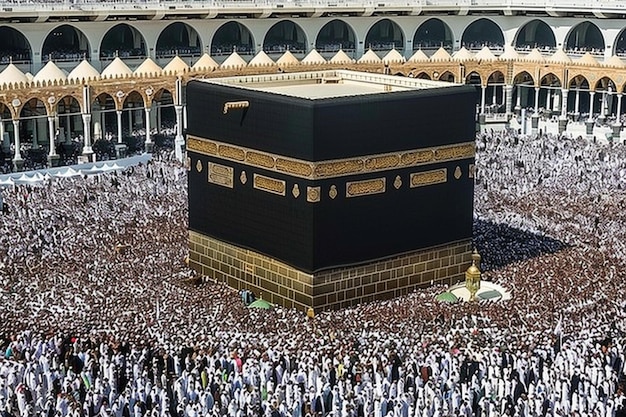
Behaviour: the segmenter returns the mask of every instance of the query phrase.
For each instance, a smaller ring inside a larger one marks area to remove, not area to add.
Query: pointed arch
[[[356,37],[354,29],[346,22],[340,19],[333,19],[324,25],[320,30],[316,38],[315,45],[316,50],[321,53],[333,53],[337,52],[341,49],[348,53],[354,52],[356,45]]]
[[[100,59],[105,61],[114,59],[117,56],[125,58],[143,59],[147,57],[146,43],[145,38],[138,29],[126,23],[120,23],[110,28],[103,37],[100,47]]]
[[[493,21],[487,18],[479,18],[471,23],[464,31],[461,40],[461,45],[466,47],[469,50],[479,50],[486,46],[490,48],[493,52],[503,51],[504,45],[504,35],[502,29]]]
[[[597,55],[603,54],[605,47],[605,40],[599,28],[593,23],[589,21],[584,21],[572,27],[565,40],[565,49],[568,54],[583,54],[586,52]]]
[[[452,31],[448,25],[442,20],[438,18],[431,18],[420,24],[413,37],[413,50],[415,51],[419,49],[435,52],[439,47],[442,47],[450,53],[452,53],[454,39]]]
[[[157,39],[155,50],[156,59],[168,59],[177,56],[188,58],[192,58],[201,56],[203,50],[200,36],[196,30],[187,23],[181,21],[172,23],[162,30]]]
[[[439,81],[452,82],[452,83],[456,82],[456,78],[454,74],[453,73],[449,71],[446,71],[442,73],[438,78]]]
[[[231,21],[221,25],[215,33],[212,38],[210,50],[212,56],[230,55],[234,51],[241,55],[254,55],[255,51],[255,42],[252,33],[248,27],[241,23],[236,21]]]
[[[42,61],[52,60],[56,62],[70,62],[79,61],[83,59],[90,60],[90,46],[87,38],[82,31],[70,24],[63,24],[52,29],[45,38],[41,51]]]
[[[292,20],[283,20],[273,25],[268,31],[265,36],[263,44],[263,50],[267,53],[282,54],[287,50],[297,54],[303,54],[307,52],[307,40],[303,29]]]
[[[551,52],[556,50],[556,38],[554,32],[550,26],[541,19],[534,19],[523,24],[516,33],[513,44],[516,50],[523,51],[529,51],[535,48],[537,48],[542,51]]]
[[[390,19],[384,18],[374,23],[367,32],[364,45],[366,49],[369,48],[375,51],[385,51],[395,49],[399,51],[404,51],[405,36],[399,25]]]
[[[16,29],[8,26],[0,26],[0,39],[3,39],[0,43],[0,64],[7,64],[12,61],[15,64],[28,64],[32,62],[32,48],[28,40],[24,34]]]

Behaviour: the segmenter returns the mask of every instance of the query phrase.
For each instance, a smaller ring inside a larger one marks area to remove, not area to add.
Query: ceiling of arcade
[[[347,63],[342,64],[320,63],[312,65],[298,64],[287,66],[269,65],[261,67],[222,68],[202,70],[189,69],[164,75],[135,75],[118,78],[106,78],[43,83],[35,82],[0,85],[0,107],[6,106],[13,118],[19,118],[21,110],[35,99],[43,104],[48,115],[53,115],[58,112],[60,103],[71,98],[79,104],[81,113],[86,111],[83,95],[87,92],[90,105],[101,98],[109,96],[108,102],[113,104],[116,110],[121,110],[132,102],[135,106],[148,107],[160,100],[163,92],[168,92],[172,100],[176,103],[176,79],[181,78],[183,86],[191,78],[208,78],[250,74],[309,71],[328,69],[348,69],[372,72],[389,72],[396,75],[435,79],[480,85],[497,84],[546,86],[585,89],[596,91],[605,90],[609,87],[620,94],[626,89],[626,67],[621,68],[602,65],[567,64],[539,62],[493,60],[489,61],[471,60],[465,61],[447,60],[449,61],[389,63],[387,68],[381,63]]]

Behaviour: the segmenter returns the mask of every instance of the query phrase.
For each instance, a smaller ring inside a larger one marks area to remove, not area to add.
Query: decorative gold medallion
[[[196,164],[196,168],[197,172],[202,172],[203,166],[202,167],[202,163],[199,159]]]
[[[458,166],[457,166],[454,173],[454,176],[457,180],[461,178],[462,174],[461,168]]]
[[[307,187],[307,202],[319,202],[320,200],[320,187]]]
[[[244,171],[242,171],[240,175],[240,179],[241,183],[245,185],[247,181],[247,177],[245,169]]]
[[[292,191],[294,198],[298,198],[299,194],[300,196],[300,191],[298,185],[299,184],[294,184]]]
[[[396,176],[394,183],[394,187],[397,189],[399,189],[402,185],[402,181],[400,175]]]
[[[191,158],[189,157],[186,158],[186,162],[185,166],[188,171],[192,170],[191,169]]]
[[[337,195],[337,189],[335,185],[332,185],[330,188],[329,195],[331,199],[335,199]]]
[[[470,164],[469,167],[469,172],[468,174],[469,178],[475,178],[475,164]]]

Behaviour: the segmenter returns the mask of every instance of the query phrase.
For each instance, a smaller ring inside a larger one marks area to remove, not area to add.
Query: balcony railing
[[[439,10],[465,8],[482,10],[487,9],[543,9],[552,11],[567,10],[612,12],[620,13],[626,10],[626,2],[619,0],[561,0],[557,2],[546,0],[372,0],[368,1],[350,0],[143,0],[135,2],[129,2],[125,0],[47,0],[43,1],[31,0],[18,0],[8,1],[0,1],[0,12],[38,12],[70,10],[99,11],[113,13],[117,11],[142,9],[147,10],[164,10],[180,8],[190,9],[225,8],[275,8],[279,9],[302,8],[352,8],[356,9],[373,8],[382,10],[401,7],[412,8],[421,8],[427,10]]]

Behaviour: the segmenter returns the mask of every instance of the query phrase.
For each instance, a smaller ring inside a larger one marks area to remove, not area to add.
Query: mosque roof
[[[325,58],[315,49],[313,49],[302,59],[301,63],[304,64],[322,64],[327,62]]]
[[[510,45],[506,45],[504,48],[504,53],[499,56],[500,61],[501,60],[516,60],[520,58],[520,56],[516,50],[515,49],[515,48]]]
[[[100,73],[85,59],[84,59],[68,74],[67,78],[70,80],[77,79],[75,80],[84,79],[89,79],[96,78],[100,77]]]
[[[134,74],[159,74],[162,72],[162,68],[155,63],[152,59],[148,57],[135,69]]]
[[[0,84],[7,83],[14,83],[27,82],[29,81],[25,74],[20,70],[14,64],[10,63],[0,74]]]
[[[577,63],[585,65],[598,65],[598,61],[588,52],[586,52],[583,56],[576,61],[576,63]]]
[[[408,62],[422,62],[429,61],[430,58],[420,49],[418,49],[408,60]]]
[[[564,49],[558,49],[554,54],[547,59],[548,62],[559,63],[571,63],[572,61],[570,57],[562,50]]]
[[[219,67],[219,65],[208,53],[204,53],[200,59],[191,67],[195,70],[210,69],[214,69]]]
[[[626,66],[622,60],[618,56],[614,55],[607,59],[602,63],[607,66],[622,67]]]
[[[117,57],[102,71],[101,76],[104,77],[122,77],[128,75],[132,75],[132,72],[128,66],[118,57]]]
[[[475,57],[473,53],[468,50],[464,47],[462,47],[459,51],[455,52],[452,57],[455,60],[460,61],[464,61],[473,60]]]
[[[452,58],[450,54],[442,47],[440,47],[430,58],[431,61],[447,61],[451,59]]]
[[[33,78],[33,81],[39,82],[46,81],[63,81],[67,79],[67,75],[52,61],[48,61],[44,67],[40,69],[37,73]]]
[[[530,53],[522,57],[522,60],[528,61],[545,62],[545,59],[541,53],[537,48],[533,48]]]
[[[238,68],[247,66],[247,62],[236,52],[232,52],[220,66],[222,68]]]
[[[164,72],[175,72],[173,73],[183,72],[187,71],[189,69],[189,65],[181,58],[177,55],[175,57],[170,60],[170,61],[163,69]]]
[[[329,61],[329,62],[337,64],[350,63],[355,61],[347,55],[341,48]]]
[[[300,61],[288,50],[283,53],[283,55],[276,60],[276,64],[281,65],[296,65],[300,64]]]
[[[385,55],[381,60],[385,63],[402,63],[406,61],[406,59],[394,48]]]
[[[369,50],[356,62],[361,63],[381,63],[382,59],[371,49],[367,49]]]
[[[474,59],[479,60],[488,61],[497,60],[497,58],[492,52],[489,47],[485,46],[474,56]]]
[[[271,66],[276,64],[267,54],[265,51],[261,50],[256,54],[248,64],[248,66]]]

